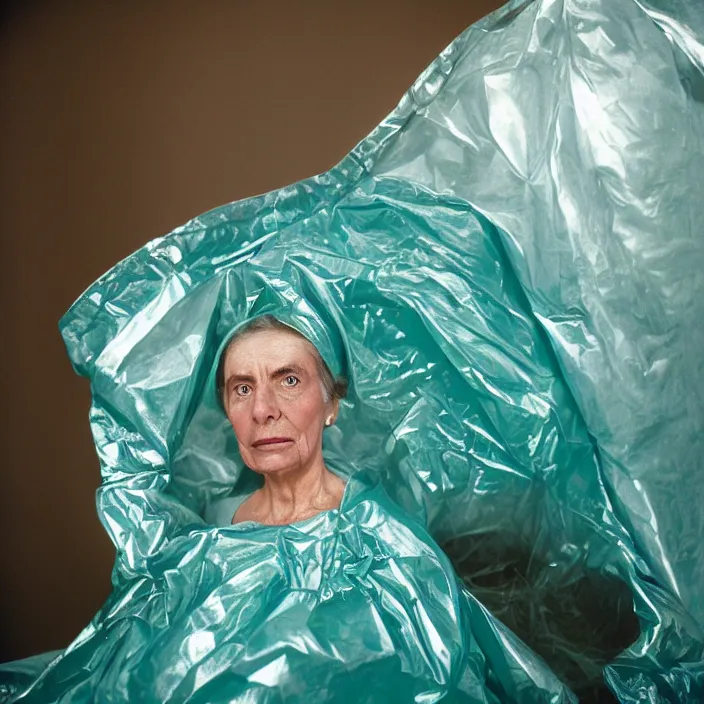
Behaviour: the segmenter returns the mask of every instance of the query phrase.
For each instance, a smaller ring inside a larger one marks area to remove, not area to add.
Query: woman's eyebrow
[[[273,379],[289,374],[294,374],[304,376],[306,371],[298,365],[292,364],[288,364],[276,369],[270,374],[270,378]],[[234,373],[227,377],[225,383],[228,387],[234,383],[243,383],[254,384],[255,380],[253,376]]]
[[[253,377],[246,375],[233,374],[228,377],[226,381],[226,385],[230,385],[233,383],[246,383],[253,384],[255,381]]]
[[[275,370],[269,377],[273,379],[290,374],[303,375],[305,374],[305,370],[301,367],[294,364],[290,364],[281,367]]]

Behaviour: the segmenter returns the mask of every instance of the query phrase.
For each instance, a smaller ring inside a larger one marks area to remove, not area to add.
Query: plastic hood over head
[[[270,316],[301,334],[315,347],[335,379],[346,376],[347,370],[346,357],[343,343],[335,321],[327,316],[324,311],[317,312],[309,301],[298,295],[289,287],[283,290],[269,287],[264,289],[254,302],[246,317],[225,334],[215,354],[214,359],[205,389],[206,402],[216,408],[219,404],[217,381],[217,375],[222,356],[235,335],[259,318],[266,316]]]

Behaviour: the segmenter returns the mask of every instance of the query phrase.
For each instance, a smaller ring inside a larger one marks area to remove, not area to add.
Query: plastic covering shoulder
[[[424,72],[391,115],[331,171],[277,191],[219,208],[148,244],[104,275],[74,305],[61,323],[74,368],[92,382],[91,422],[102,469],[98,512],[117,549],[112,596],[76,641],[54,659],[3,667],[4,699],[22,702],[435,702],[704,701],[704,468],[704,44],[704,3],[657,0],[547,0],[509,4],[462,34]],[[265,297],[291,290],[322,312],[344,341],[351,391],[324,442],[326,462],[349,479],[341,507],[299,524],[275,528],[220,520],[221,502],[251,491],[254,473],[242,466],[232,429],[203,400],[207,376],[222,338]]]

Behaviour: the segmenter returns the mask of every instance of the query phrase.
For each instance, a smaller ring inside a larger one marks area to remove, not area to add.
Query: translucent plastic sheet
[[[121,262],[83,294],[61,323],[73,366],[93,384],[91,421],[103,472],[97,510],[118,551],[112,596],[93,622],[18,700],[245,702],[335,701],[571,701],[557,674],[585,702],[603,697],[604,680],[619,701],[703,702],[704,458],[704,260],[702,170],[704,151],[704,5],[627,0],[513,3],[466,31],[426,70],[391,115],[340,164],[324,175],[206,213]],[[303,295],[343,337],[352,390],[325,444],[326,462],[351,478],[342,508],[301,525],[275,529],[213,526],[219,501],[250,490],[253,478],[239,460],[231,428],[203,399],[205,382],[221,338],[265,298]],[[438,544],[469,589],[462,589]]]

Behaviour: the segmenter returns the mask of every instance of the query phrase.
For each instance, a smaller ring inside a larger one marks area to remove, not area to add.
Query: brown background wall
[[[425,66],[468,25],[500,4],[499,0],[356,0],[352,2],[211,0],[25,1],[5,18],[0,33],[0,206],[2,326],[2,439],[0,499],[0,662],[67,645],[98,609],[109,592],[113,549],[98,521],[93,498],[100,476],[88,426],[89,384],[73,375],[56,323],[78,294],[105,270],[150,239],[217,205],[263,192],[329,169],[386,115]]]

